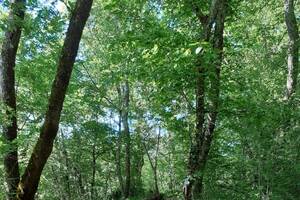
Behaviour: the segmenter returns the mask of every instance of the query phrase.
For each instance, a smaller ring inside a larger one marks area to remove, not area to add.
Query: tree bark
[[[287,29],[289,39],[288,50],[288,56],[287,60],[288,68],[287,78],[286,95],[286,99],[289,99],[296,90],[299,64],[299,32],[295,15],[294,8],[294,0],[284,0],[285,14],[285,21]]]
[[[41,130],[40,136],[35,146],[31,157],[19,184],[18,191],[18,198],[22,200],[33,200],[39,184],[40,177],[47,160],[51,153],[53,148],[53,143],[59,127],[59,122],[64,100],[75,60],[77,54],[82,33],[90,12],[93,0],[77,0],[69,25],[59,61],[56,76],[52,86],[52,88],[44,123]]]
[[[203,27],[203,33],[201,39],[202,40],[210,43],[214,52],[217,56],[215,60],[210,61],[210,68],[213,67],[212,76],[206,77],[206,68],[203,61],[205,56],[201,52],[198,56],[196,64],[197,75],[196,84],[196,131],[194,141],[191,145],[188,167],[188,176],[185,181],[184,188],[184,196],[186,200],[197,199],[201,199],[203,179],[205,166],[207,161],[217,118],[219,104],[220,72],[223,54],[223,35],[225,15],[226,0],[212,0],[209,16],[205,16],[201,13],[201,9],[194,5],[193,6],[200,23]],[[211,103],[211,106],[208,110],[207,118],[205,116],[205,96],[208,92]],[[210,78],[209,79],[211,87],[210,85],[209,91],[205,91],[206,78]]]
[[[17,144],[13,142],[17,137],[17,129],[16,102],[15,79],[15,72],[14,70],[16,62],[16,56],[20,40],[21,34],[22,25],[24,20],[25,8],[25,0],[15,0],[11,2],[9,16],[8,22],[9,22],[2,45],[0,63],[0,92],[1,100],[5,107],[8,118],[9,119],[7,124],[3,124],[3,135],[6,143],[9,148],[7,152],[5,153],[4,158],[5,180],[7,185],[7,199],[10,200],[14,199],[16,194],[18,183],[20,178],[19,171],[18,157]]]
[[[120,186],[119,186],[122,193],[123,195],[124,193],[124,184],[122,174],[121,162],[121,158],[122,140],[122,109],[119,109],[119,113],[118,130],[117,146],[116,153],[116,171],[119,183]],[[119,97],[119,105],[123,104],[122,103],[122,96],[121,89],[119,86],[117,89]]]

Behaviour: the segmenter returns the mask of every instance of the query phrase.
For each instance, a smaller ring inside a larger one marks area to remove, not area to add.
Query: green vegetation
[[[0,158],[0,199],[13,200],[100,200],[182,200],[295,200],[300,199],[300,91],[297,82],[299,71],[299,48],[300,0],[294,0],[128,0],[6,0],[0,2]]]

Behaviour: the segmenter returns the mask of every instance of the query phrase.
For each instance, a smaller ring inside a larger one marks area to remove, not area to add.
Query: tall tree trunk
[[[90,12],[93,0],[77,0],[69,25],[58,65],[56,77],[53,83],[47,111],[46,114],[44,123],[41,130],[40,136],[35,146],[31,157],[19,184],[18,191],[18,198],[22,200],[33,200],[39,184],[40,177],[47,160],[51,153],[53,148],[53,142],[57,134],[59,126],[59,122],[64,100],[75,60],[77,54],[82,33]]]
[[[7,187],[7,199],[10,200],[15,198],[18,184],[20,178],[19,171],[18,156],[17,145],[13,142],[17,136],[17,129],[16,102],[15,79],[15,70],[16,56],[18,48],[21,35],[21,24],[23,24],[25,9],[25,0],[15,0],[11,1],[7,31],[5,32],[5,36],[3,42],[1,51],[0,66],[0,92],[1,100],[6,108],[6,113],[8,117],[8,123],[3,125],[3,134],[5,141],[9,148],[4,157],[4,162],[5,176]]]
[[[288,51],[288,57],[287,61],[288,65],[287,81],[286,94],[286,99],[289,99],[295,91],[296,89],[299,64],[299,32],[295,15],[294,8],[294,0],[284,0],[285,14],[285,21],[287,28],[289,40]]]
[[[121,158],[122,140],[122,109],[119,109],[119,113],[118,130],[117,146],[116,153],[116,171],[118,179],[120,189],[123,195],[124,193],[124,184],[122,174],[121,162]],[[121,88],[119,87],[117,88],[119,99],[119,105],[123,104],[122,103],[122,97]]]
[[[128,117],[129,109],[129,99],[130,95],[129,84],[127,80],[124,85],[124,103],[122,114],[122,119],[124,128],[125,148],[125,180],[124,193],[124,197],[127,198],[130,196],[131,182],[131,152],[130,154],[131,148],[131,139],[130,134]]]
[[[212,0],[209,16],[204,16],[202,13],[200,8],[193,4],[194,9],[199,20],[203,27],[202,41],[210,42],[216,55],[217,55],[216,59],[210,62],[210,68],[213,68],[212,75],[208,77],[211,85],[208,92],[205,91],[206,68],[203,61],[205,55],[201,53],[198,56],[196,64],[197,73],[196,88],[196,130],[194,142],[192,142],[190,151],[188,167],[188,175],[184,185],[184,196],[186,200],[197,199],[201,199],[204,171],[208,157],[208,155],[211,145],[217,117],[219,104],[220,72],[223,54],[223,35],[225,15],[226,0]],[[205,109],[205,94],[209,93],[208,97],[210,98],[211,106],[207,109]],[[208,110],[207,118],[205,116],[205,110]]]

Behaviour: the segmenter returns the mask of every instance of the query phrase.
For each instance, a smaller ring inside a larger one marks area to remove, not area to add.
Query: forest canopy
[[[0,199],[13,200],[100,200],[216,200],[220,199],[287,200],[300,200],[300,131],[299,48],[300,0],[290,0],[92,0],[2,0],[0,7]]]

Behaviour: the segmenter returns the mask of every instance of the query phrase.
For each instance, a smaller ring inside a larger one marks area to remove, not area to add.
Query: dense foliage
[[[206,66],[205,73],[206,77],[203,88],[207,92],[204,100],[205,126],[209,126],[209,114],[214,108],[214,60],[218,60],[218,52],[210,40],[201,39],[205,30],[199,21],[195,8],[200,9],[205,16],[210,14],[211,1],[207,0],[95,0],[81,39],[80,46],[65,99],[58,132],[52,153],[41,175],[36,199],[48,200],[111,199],[184,199],[183,191],[189,175],[190,156],[197,128],[197,73],[195,67],[200,54],[202,63]],[[201,199],[273,199],[300,199],[300,133],[299,90],[296,85],[295,91],[288,99],[286,95],[288,65],[289,37],[285,21],[284,0],[257,1],[239,0],[220,0],[226,2],[224,41],[217,110],[218,114],[205,168],[198,172],[203,179]],[[15,72],[15,86],[17,99],[16,114],[18,125],[18,137],[12,142],[18,145],[20,173],[24,172],[44,121],[51,89],[69,21],[75,6],[75,1],[52,1],[32,0],[26,3],[25,18],[22,22],[22,33],[17,54]],[[0,41],[5,40],[5,32],[9,27],[8,13],[9,1],[1,1],[0,14]],[[0,124],[1,130],[9,124],[11,117],[5,104],[1,103]],[[0,199],[5,199],[7,186],[5,182],[4,163],[0,162]],[[5,138],[1,136],[0,145],[1,161],[10,147]],[[300,0],[294,0],[294,11],[298,28],[300,23]]]

